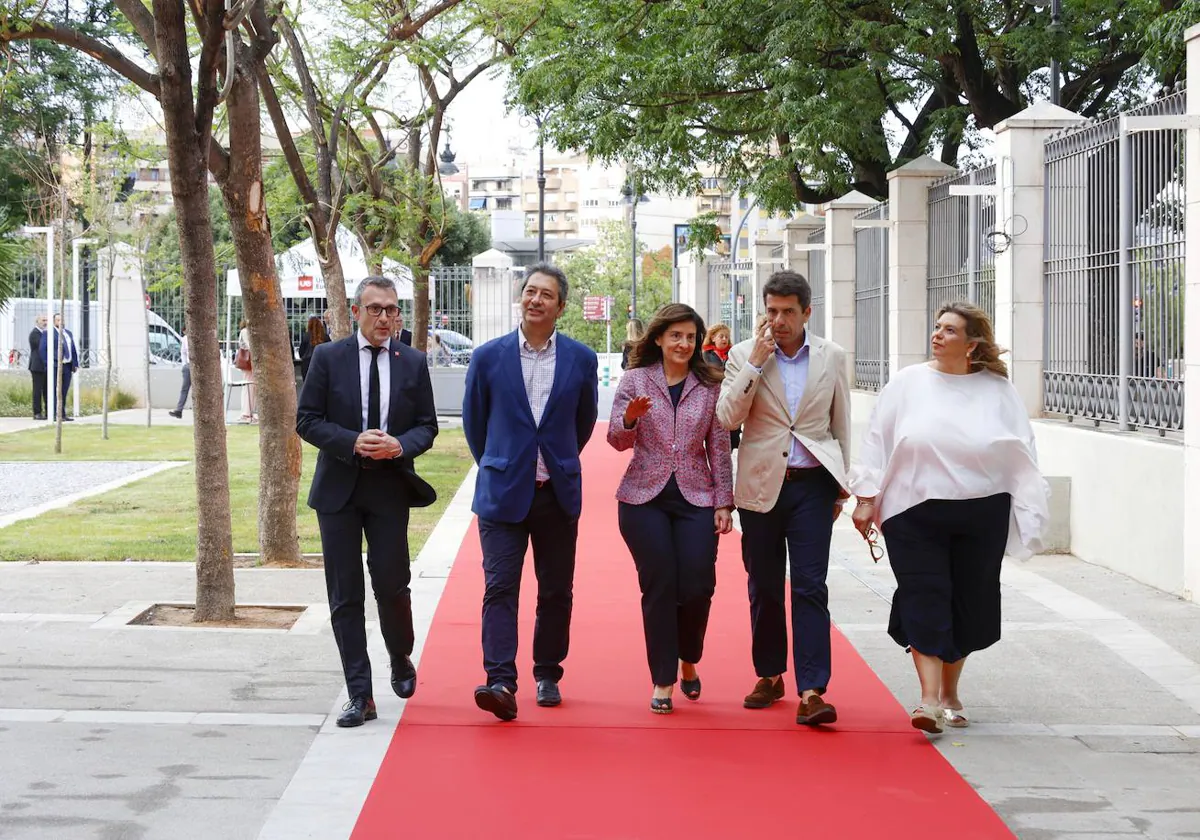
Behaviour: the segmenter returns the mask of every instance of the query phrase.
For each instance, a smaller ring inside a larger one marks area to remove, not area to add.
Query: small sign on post
[[[611,321],[611,309],[613,298],[609,296],[585,296],[583,303],[583,316],[586,321]]]

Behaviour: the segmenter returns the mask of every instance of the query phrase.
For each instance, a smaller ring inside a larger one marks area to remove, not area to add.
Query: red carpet
[[[484,680],[480,648],[481,561],[477,530],[472,526],[460,550],[421,658],[418,693],[409,703],[353,833],[354,840],[408,837],[435,840],[466,838],[592,838],[599,840],[676,837],[823,836],[831,839],[927,837],[940,826],[956,838],[1009,838],[1014,836],[991,809],[908,721],[906,712],[841,635],[834,636],[834,674],[828,697],[838,707],[840,723],[819,731],[795,726],[795,692],[768,711],[743,710],[740,700],[753,684],[745,576],[736,532],[721,539],[717,589],[702,663],[703,697],[693,704],[676,691],[676,713],[659,717],[647,711],[651,688],[645,658],[635,569],[616,527],[615,490],[628,457],[607,446],[602,423],[584,455],[585,514],[580,526],[571,653],[564,665],[563,706],[553,710],[535,706],[530,653],[536,587],[530,560],[522,584],[519,720],[504,724],[475,707],[471,690]]]

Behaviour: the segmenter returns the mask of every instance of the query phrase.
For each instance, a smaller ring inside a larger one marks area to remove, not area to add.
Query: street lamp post
[[[630,318],[637,318],[637,219],[636,212],[638,203],[645,198],[635,186],[635,177],[631,174],[623,186],[621,192],[624,200],[628,201],[631,207],[631,293]]]
[[[538,131],[539,164],[537,181],[538,189],[538,263],[545,261],[545,190],[546,180],[544,166],[544,139],[542,118],[540,114],[535,114],[534,118]]]
[[[44,234],[47,239],[46,249],[47,323],[46,333],[47,351],[47,373],[46,410],[47,417],[55,418],[58,407],[57,396],[57,380],[59,368],[58,364],[52,363],[49,357],[53,354],[55,329],[54,320],[55,301],[54,292],[54,238],[55,230],[53,226],[35,227],[25,226],[22,231],[28,235]]]
[[[1061,73],[1060,64],[1057,55],[1057,49],[1061,35],[1064,29],[1061,20],[1062,9],[1060,0],[1051,0],[1051,22],[1048,29],[1054,37],[1056,55],[1052,58],[1050,71],[1051,75],[1051,102],[1056,105],[1061,105]]]

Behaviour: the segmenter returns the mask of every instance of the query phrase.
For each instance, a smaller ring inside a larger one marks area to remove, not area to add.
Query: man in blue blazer
[[[58,418],[58,397],[61,393],[64,421],[75,420],[68,413],[68,395],[73,375],[79,368],[79,354],[73,335],[68,329],[63,328],[62,315],[55,313],[53,331],[43,331],[40,338],[39,355],[48,372],[51,365],[58,365],[61,346],[61,367],[57,367],[56,371],[61,371],[61,386],[59,386],[57,374],[53,379],[55,383],[55,393],[48,394],[49,414],[52,420]]]
[[[538,593],[533,653],[538,706],[557,706],[562,702],[558,685],[568,651],[577,533],[582,500],[580,454],[592,434],[597,416],[598,386],[596,354],[584,345],[556,332],[556,323],[565,308],[568,292],[567,276],[554,265],[540,263],[527,268],[521,295],[522,322],[516,331],[482,345],[473,352],[466,379],[463,420],[468,445],[479,466],[473,508],[478,518],[485,577],[481,642],[488,682],[475,690],[476,705],[504,721],[516,718],[516,670],[518,597],[525,554],[531,539]]]
[[[360,327],[349,338],[316,346],[298,403],[297,433],[320,450],[307,504],[317,512],[332,623],[350,699],[336,723],[340,727],[357,726],[376,717],[365,627],[365,592],[361,553],[364,534],[367,542],[367,561],[385,645],[390,657],[392,690],[403,699],[413,696],[417,674],[410,658],[414,643],[407,530],[410,508],[431,505],[437,493],[415,473],[414,458],[430,448],[438,430],[432,387],[424,355],[392,338],[399,311],[395,284],[384,277],[368,277],[359,285],[352,311]]]

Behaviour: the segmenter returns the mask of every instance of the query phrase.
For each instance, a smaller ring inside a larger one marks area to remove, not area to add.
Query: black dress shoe
[[[490,712],[503,721],[511,721],[517,717],[517,705],[515,697],[498,684],[493,686],[480,685],[476,688],[474,694],[476,704],[480,709]]]
[[[416,670],[410,658],[406,656],[402,659],[392,662],[391,688],[400,698],[405,699],[411,698],[415,694],[416,680]]]
[[[68,416],[64,416],[63,420],[65,421],[63,422],[74,422],[75,418],[73,417]]]
[[[366,721],[377,719],[377,713],[375,704],[373,700],[365,697],[356,697],[350,699],[344,707],[341,715],[337,718],[336,723],[337,727],[347,728],[361,726]]]
[[[545,707],[555,707],[561,705],[562,699],[560,691],[556,682],[548,679],[538,681],[537,688],[536,702],[538,706]]]
[[[182,418],[182,411],[170,410],[167,413],[171,416],[180,419]]]

